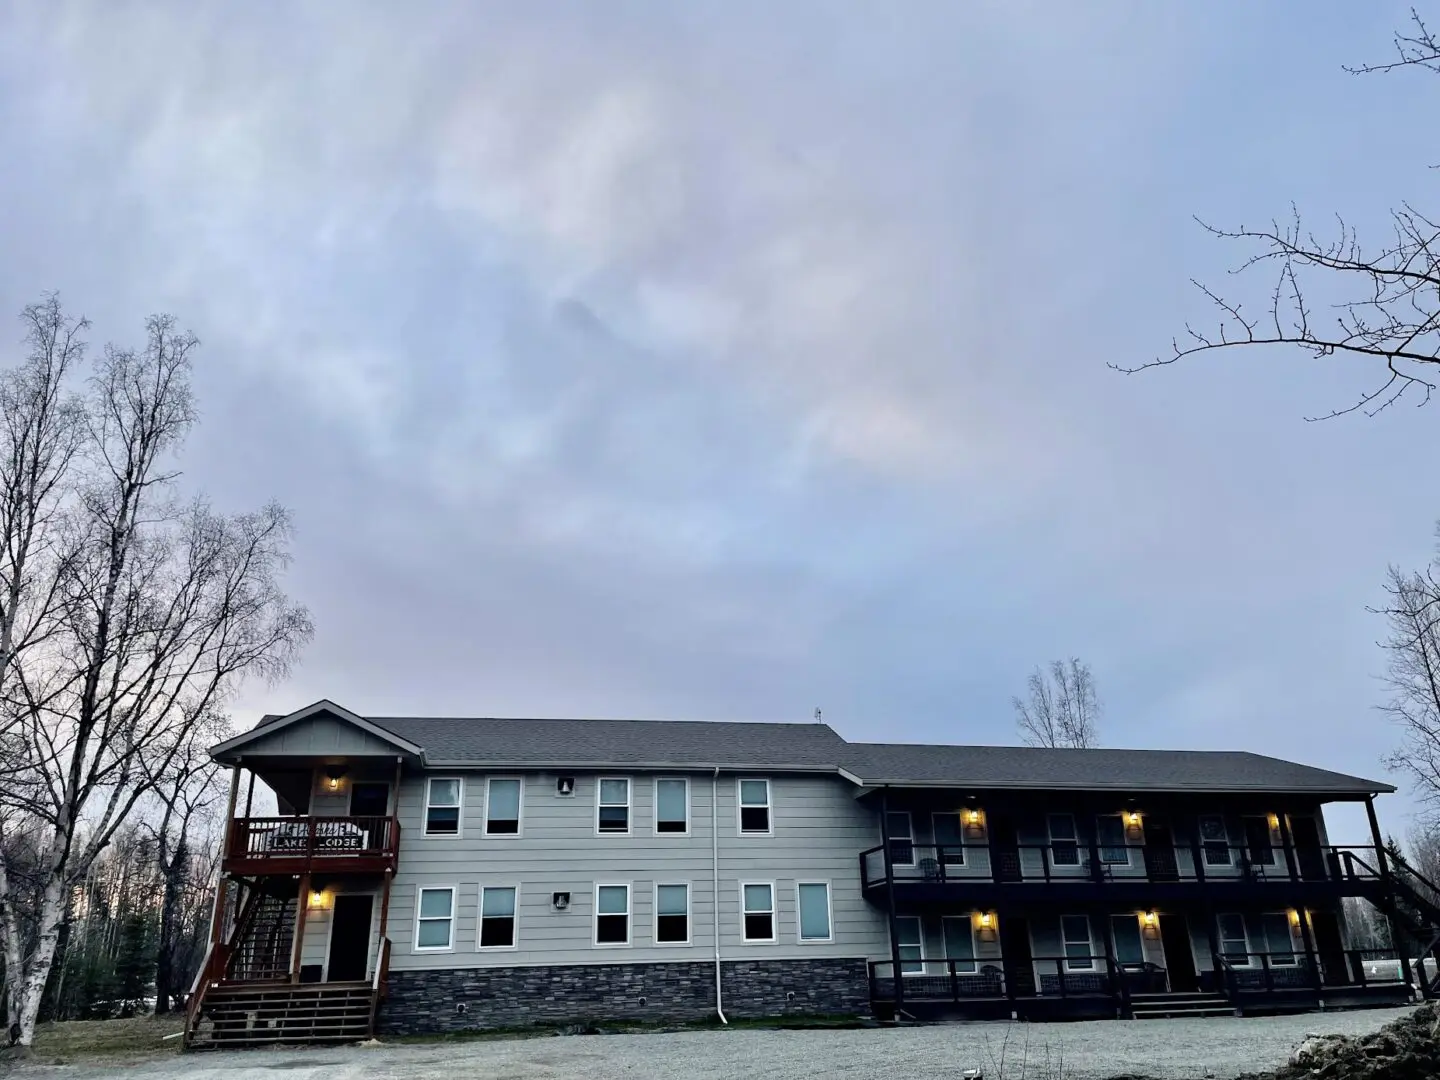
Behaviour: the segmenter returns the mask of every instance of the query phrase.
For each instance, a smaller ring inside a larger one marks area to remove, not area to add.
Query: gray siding
[[[401,856],[391,902],[388,934],[394,943],[394,969],[692,961],[713,956],[716,917],[712,882],[711,775],[690,774],[690,835],[654,833],[654,779],[668,774],[631,774],[631,835],[598,835],[595,826],[596,775],[577,775],[574,796],[558,797],[553,772],[524,775],[521,835],[488,837],[483,830],[486,773],[466,773],[460,836],[426,838],[423,827],[424,776],[407,775],[400,792]],[[883,915],[861,898],[857,854],[876,840],[873,813],[854,802],[851,785],[835,777],[770,775],[773,836],[739,836],[735,774],[719,777],[719,928],[722,953],[727,960],[887,956],[888,942]],[[458,904],[453,948],[443,953],[413,950],[417,893],[423,886],[456,886]],[[517,947],[503,950],[477,950],[478,897],[481,885],[514,886],[519,889]],[[593,944],[596,883],[631,885],[631,943],[626,947]],[[691,945],[654,943],[654,886],[673,883],[690,885]],[[742,941],[739,885],[745,882],[774,884],[777,941],[763,944]],[[796,886],[802,881],[827,881],[831,888],[832,942],[799,943]],[[551,897],[557,890],[571,893],[569,910],[555,911]]]
[[[244,746],[243,753],[246,759],[274,756],[357,756],[388,755],[392,760],[398,751],[393,745],[346,722],[324,713],[295,722],[270,734],[261,736]]]

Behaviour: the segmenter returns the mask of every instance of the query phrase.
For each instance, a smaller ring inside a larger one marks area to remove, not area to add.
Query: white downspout
[[[716,1007],[717,1015],[722,1024],[729,1025],[723,1010],[722,997],[722,976],[720,940],[721,926],[719,904],[718,822],[718,783],[719,767],[715,767],[712,779],[712,852],[713,886],[712,898]]]

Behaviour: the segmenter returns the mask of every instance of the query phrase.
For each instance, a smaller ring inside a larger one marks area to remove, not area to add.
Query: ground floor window
[[[766,943],[776,941],[775,926],[774,889],[770,883],[742,883],[742,940],[748,943]]]
[[[481,888],[479,948],[513,948],[516,944],[516,888],[487,886]]]
[[[1221,956],[1233,966],[1249,966],[1249,945],[1243,916],[1239,914],[1227,914],[1218,915],[1218,922]]]
[[[689,919],[689,886],[685,884],[661,884],[656,886],[655,907],[655,939],[657,943],[678,944],[688,944],[690,940]]]
[[[902,974],[923,974],[925,969],[923,961],[922,927],[920,917],[904,916],[895,918],[895,930]]]
[[[1089,917],[1081,915],[1067,916],[1061,918],[1064,956],[1066,969],[1074,971],[1083,971],[1092,970],[1094,966],[1094,951],[1090,930]]]
[[[1269,961],[1273,966],[1294,966],[1299,961],[1295,952],[1290,919],[1286,912],[1264,913],[1261,917],[1261,924],[1265,932],[1266,947],[1270,954]]]
[[[604,884],[596,886],[595,922],[595,944],[600,945],[628,945],[630,941],[630,886],[626,884]]]
[[[1131,914],[1111,916],[1112,935],[1115,947],[1115,960],[1122,965],[1138,965],[1144,963],[1144,952],[1138,917]]]
[[[943,917],[942,925],[946,959],[953,962],[954,970],[957,974],[975,973],[977,969],[972,921],[970,915],[959,917]]]

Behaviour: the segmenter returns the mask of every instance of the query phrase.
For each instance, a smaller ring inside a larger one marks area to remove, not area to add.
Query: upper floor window
[[[1233,863],[1225,818],[1221,815],[1204,815],[1199,818],[1199,832],[1205,864],[1209,866],[1229,866]]]
[[[769,834],[772,828],[770,782],[765,779],[742,779],[738,781],[739,789],[738,793],[740,826],[740,833],[761,834]]]
[[[1056,866],[1076,866],[1080,864],[1078,840],[1074,815],[1067,813],[1048,814],[1048,827],[1050,839],[1052,864]]]
[[[457,836],[460,832],[463,781],[459,778],[446,778],[432,777],[427,780],[427,787],[424,832],[425,836]]]
[[[1097,816],[1096,822],[1100,861],[1105,864],[1129,865],[1130,857],[1129,849],[1126,841],[1124,823],[1119,814]]]
[[[597,815],[597,831],[604,833],[615,833],[626,834],[630,833],[630,780],[626,778],[603,777],[598,780]]]
[[[664,778],[655,780],[655,832],[684,834],[689,832],[689,780],[684,778]]]
[[[954,866],[964,866],[966,857],[963,835],[963,827],[960,812],[937,812],[932,815],[932,825],[938,861],[945,865]]]
[[[913,866],[915,861],[913,836],[911,818],[908,811],[888,811],[885,816],[885,839],[888,846],[892,865],[901,866]]]
[[[490,835],[519,835],[522,809],[522,781],[516,778],[502,778],[492,777],[487,780],[485,811],[485,834]]]

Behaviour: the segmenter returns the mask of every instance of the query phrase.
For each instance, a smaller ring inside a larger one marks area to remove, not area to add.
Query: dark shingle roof
[[[421,748],[426,765],[486,765],[584,769],[627,765],[700,769],[758,767],[843,772],[864,786],[913,786],[1150,791],[1287,791],[1340,796],[1392,792],[1392,785],[1247,752],[1218,751],[1105,749],[1083,750],[1004,746],[970,746],[848,742],[827,725],[812,723],[762,723],[637,720],[366,717],[362,720]],[[287,717],[267,715],[254,731]],[[326,700],[309,709],[340,709]]]
[[[1098,749],[1055,749],[1028,747],[850,743],[842,767],[866,785],[927,783],[947,786],[1222,791],[1307,791],[1343,794],[1383,793],[1395,790],[1390,785],[1257,754],[1237,751]]]
[[[827,725],[810,723],[761,723],[623,720],[367,717],[373,723],[424,748],[427,763],[500,763],[574,766],[622,764],[684,765],[688,766],[759,765],[834,769],[849,745]]]

